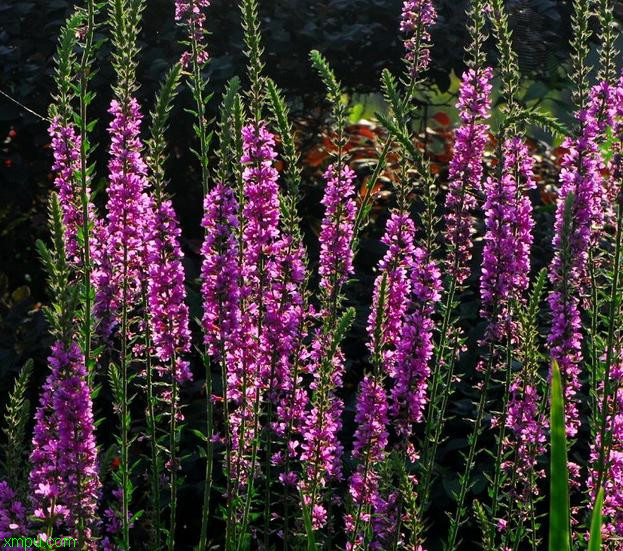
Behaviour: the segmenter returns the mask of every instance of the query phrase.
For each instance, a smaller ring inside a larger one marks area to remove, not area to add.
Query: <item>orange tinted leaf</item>
[[[436,122],[442,126],[449,126],[451,121],[449,116],[444,112],[439,111],[441,112],[438,112],[432,117]]]

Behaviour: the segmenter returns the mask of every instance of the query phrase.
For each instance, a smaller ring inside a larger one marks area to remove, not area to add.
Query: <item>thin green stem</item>
[[[175,547],[175,538],[177,507],[177,472],[178,468],[177,447],[177,442],[178,384],[176,376],[176,359],[174,354],[171,360],[171,394],[169,434],[170,472],[170,505],[169,509],[170,515],[170,519],[167,543],[168,551],[174,551]]]
[[[465,513],[465,500],[468,492],[471,486],[471,476],[477,451],[477,447],[478,439],[481,433],[490,382],[492,377],[494,361],[493,358],[493,350],[490,350],[489,358],[486,369],[483,385],[480,392],[480,398],[477,411],[477,415],[470,438],[468,455],[466,460],[465,469],[461,478],[460,487],[457,502],[456,514],[451,520],[448,540],[447,549],[453,550],[457,549],[457,543],[458,533],[463,521],[463,517]]]
[[[619,202],[617,213],[617,225],[615,241],[615,251],[612,281],[609,302],[608,329],[603,397],[601,406],[600,429],[599,433],[600,439],[600,447],[597,483],[594,491],[596,496],[603,485],[613,439],[612,431],[608,431],[608,424],[611,393],[611,369],[613,361],[615,340],[615,331],[619,328],[620,318],[619,311],[621,298],[619,285],[623,227],[623,207]],[[615,391],[619,389],[617,383]]]

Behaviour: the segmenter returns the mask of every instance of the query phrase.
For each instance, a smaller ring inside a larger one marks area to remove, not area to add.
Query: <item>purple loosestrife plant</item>
[[[344,368],[344,357],[339,347],[333,346],[337,309],[342,287],[353,272],[352,240],[356,209],[353,183],[355,175],[348,165],[342,166],[341,170],[337,170],[335,165],[330,165],[325,174],[326,186],[322,204],[326,207],[320,234],[319,285],[323,295],[323,304],[319,316],[322,322],[313,339],[308,371],[313,375],[311,408],[303,428],[303,440],[301,448],[301,460],[303,464],[304,476],[299,485],[305,505],[308,509],[314,531],[322,528],[327,520],[323,491],[330,480],[339,480],[342,476],[341,458],[343,447],[337,435],[341,429],[342,401],[334,392],[341,387]]]
[[[552,324],[548,339],[552,356],[559,364],[564,386],[567,435],[571,437],[576,436],[580,423],[576,395],[580,388],[580,365],[582,358],[582,338],[580,312],[581,302],[587,291],[589,250],[596,237],[596,229],[602,221],[603,211],[601,202],[602,184],[598,146],[596,139],[600,129],[598,115],[603,107],[604,97],[598,87],[593,90],[587,108],[580,111],[578,117],[581,129],[577,139],[567,139],[564,144],[567,151],[563,158],[560,178],[561,184],[554,228],[553,246],[555,253],[550,270],[550,280],[553,288],[548,300],[552,315]],[[568,229],[565,223],[565,211],[572,200]]]
[[[445,202],[446,211],[445,218],[445,236],[447,244],[446,269],[447,277],[456,280],[456,285],[461,285],[469,277],[472,243],[475,222],[473,213],[477,205],[474,194],[481,190],[483,173],[483,158],[489,131],[486,121],[490,118],[492,81],[493,73],[491,67],[478,71],[470,69],[464,73],[459,92],[458,108],[460,124],[455,133],[454,153],[449,168],[449,177],[448,192]]]
[[[183,255],[179,242],[181,231],[170,199],[165,199],[155,207],[156,211],[151,221],[153,226],[147,230],[150,234],[147,248],[148,276],[148,297],[149,319],[151,327],[151,336],[156,358],[164,365],[171,363],[173,367],[172,375],[179,384],[193,379],[188,362],[183,356],[189,354],[191,347],[188,306],[185,304],[186,292],[184,284],[185,276],[182,263]]]
[[[245,223],[242,235],[241,251],[242,273],[240,328],[240,349],[228,360],[227,381],[229,397],[236,404],[229,412],[231,459],[231,477],[233,481],[230,500],[242,491],[246,496],[241,514],[242,530],[246,530],[250,503],[250,496],[258,468],[258,441],[260,437],[260,407],[270,388],[271,382],[271,353],[267,338],[269,331],[267,313],[271,307],[273,286],[279,276],[276,263],[280,242],[279,221],[278,174],[273,164],[276,155],[273,135],[262,122],[248,125],[242,129],[243,151],[241,162],[245,167],[242,176],[245,201],[242,212]],[[228,515],[232,515],[231,505]]]
[[[229,403],[240,404],[242,399],[238,377],[241,328],[240,294],[241,274],[238,258],[238,245],[236,237],[239,221],[239,208],[233,191],[220,182],[204,198],[204,213],[202,224],[205,234],[201,252],[203,258],[201,267],[204,343],[208,354],[219,362],[221,366],[223,385],[223,399],[226,447],[225,473],[232,473],[228,478],[228,495],[232,495],[231,484],[233,476],[232,463],[232,439],[229,435],[234,435],[230,428]]]
[[[50,536],[54,526],[64,526],[85,544],[85,539],[94,545],[92,538],[96,524],[96,509],[100,491],[91,397],[86,381],[86,372],[83,356],[75,342],[68,345],[58,341],[53,346],[49,360],[51,372],[44,384],[39,406],[35,415],[35,426],[33,440],[33,449],[30,459],[32,467],[30,475],[31,501],[35,516],[43,522]]]
[[[532,205],[525,192],[536,187],[533,171],[533,160],[526,147],[519,138],[511,138],[504,143],[503,151],[504,165],[500,179],[489,177],[484,185],[486,200],[484,205],[486,230],[482,264],[481,287],[481,315],[489,322],[485,340],[495,343],[503,343],[506,339],[515,340],[515,325],[512,314],[513,302],[522,300],[522,294],[528,289],[530,266],[530,251],[533,240],[533,230]]]

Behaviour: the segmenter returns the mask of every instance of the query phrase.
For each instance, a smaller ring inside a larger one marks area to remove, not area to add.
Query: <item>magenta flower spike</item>
[[[490,116],[491,102],[490,97],[493,72],[490,67],[478,72],[471,69],[465,72],[462,79],[457,106],[459,113],[460,125],[455,132],[454,154],[450,163],[448,193],[446,197],[445,234],[447,245],[446,271],[447,277],[456,279],[457,285],[463,284],[470,274],[470,263],[472,255],[472,236],[474,232],[474,214],[477,204],[474,193],[482,189],[483,165],[483,157],[488,137],[488,126],[486,122]]]
[[[593,88],[587,108],[577,116],[581,124],[581,134],[575,139],[567,139],[564,144],[567,151],[563,158],[560,178],[561,184],[555,222],[553,244],[555,252],[549,275],[553,288],[548,298],[552,316],[552,324],[548,339],[552,357],[560,366],[565,392],[565,408],[567,433],[570,438],[576,435],[580,424],[576,395],[580,387],[580,366],[582,359],[582,336],[580,314],[581,301],[588,291],[588,265],[589,249],[596,238],[596,229],[602,224],[604,211],[602,201],[603,180],[600,169],[601,163],[597,139],[601,129],[599,121],[603,106],[607,105],[610,89],[606,83]],[[571,222],[566,239],[568,251],[562,249],[565,242],[565,205],[570,194],[573,194]]]
[[[367,374],[360,385],[355,417],[356,429],[354,437],[353,459],[359,462],[349,482],[349,491],[357,516],[347,515],[345,519],[346,530],[350,541],[348,548],[361,548],[365,541],[365,530],[369,522],[372,526],[375,540],[371,548],[378,549],[385,534],[379,529],[384,524],[372,522],[378,507],[385,502],[379,490],[379,476],[378,467],[385,459],[388,440],[388,409],[387,396],[381,379]]]
[[[511,308],[513,301],[522,299],[522,294],[529,288],[530,252],[533,239],[532,233],[534,224],[531,203],[525,192],[536,187],[533,171],[533,160],[526,147],[519,138],[511,138],[506,141],[503,148],[504,165],[500,179],[489,177],[485,183],[484,188],[486,198],[484,206],[486,231],[484,241],[481,281],[481,316],[489,322],[485,339],[490,342],[502,342],[509,336],[514,343],[516,337],[516,328],[512,319]]]
[[[433,353],[433,336],[434,324],[433,317],[437,303],[441,298],[441,277],[439,269],[426,251],[419,247],[415,249],[410,270],[411,298],[403,324],[402,330],[396,353],[395,373],[390,373],[392,381],[390,409],[390,416],[397,432],[402,437],[407,438],[411,436],[414,424],[422,420],[423,410],[427,402],[427,391],[430,368],[429,364]]]
[[[437,19],[437,13],[432,0],[407,0],[403,1],[400,29],[406,36],[405,42],[406,58],[410,65],[410,69],[411,73],[414,78],[424,72],[428,67],[430,63],[430,54],[431,40],[430,29],[435,23]]]
[[[240,299],[240,269],[238,263],[238,247],[236,237],[238,226],[238,206],[233,191],[219,182],[209,193],[204,200],[204,215],[202,223],[205,232],[205,236],[201,251],[203,259],[202,266],[202,285],[204,342],[210,355],[222,359],[223,354],[233,353],[239,343],[240,315],[239,303]]]
[[[345,284],[353,273],[353,257],[351,248],[352,244],[356,206],[354,199],[354,189],[353,184],[356,173],[347,165],[343,166],[338,176],[334,165],[330,165],[324,175],[326,183],[325,193],[321,202],[325,207],[325,215],[322,222],[320,237],[320,258],[319,263],[320,287],[328,296],[332,296],[339,288]]]
[[[122,301],[124,294],[128,303],[140,303],[142,288],[146,286],[147,258],[147,246],[154,221],[154,209],[152,200],[148,193],[147,167],[142,157],[142,143],[140,137],[140,130],[142,119],[138,103],[133,97],[126,106],[112,100],[109,112],[114,116],[108,129],[111,136],[108,195],[106,225],[100,230],[105,249],[102,253],[98,268],[94,273],[97,292],[96,296],[95,311],[100,323],[100,332],[107,338],[120,322]]]
[[[186,303],[185,275],[182,262],[183,254],[180,244],[181,231],[171,201],[166,199],[156,206],[155,215],[150,219],[151,225],[148,231],[147,259],[148,263],[148,299],[149,319],[155,356],[163,364],[174,362],[173,375],[179,384],[193,379],[188,362],[183,357],[191,351],[191,336],[189,326],[189,312]]]
[[[35,415],[35,426],[33,440],[33,449],[30,459],[32,466],[30,477],[31,501],[35,517],[68,527],[75,535],[80,523],[85,529],[85,538],[90,538],[96,527],[97,516],[96,512],[100,491],[91,396],[86,380],[86,369],[84,365],[84,358],[76,343],[68,345],[57,341],[52,348],[52,353],[49,359],[51,371],[43,387],[40,403]]]
[[[175,19],[176,21],[188,26],[189,36],[195,44],[197,61],[200,65],[208,61],[209,55],[204,43],[204,39],[206,32],[205,25],[206,19],[205,10],[211,5],[211,0],[176,0],[175,5]],[[185,69],[190,65],[192,51],[187,50],[182,54],[180,62]]]

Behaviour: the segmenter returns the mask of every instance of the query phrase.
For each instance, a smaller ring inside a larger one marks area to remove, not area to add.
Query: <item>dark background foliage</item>
[[[52,90],[52,61],[58,33],[73,2],[65,0],[0,0],[0,117],[0,393],[4,396],[18,369],[29,356],[36,359],[38,382],[43,378],[49,341],[40,307],[46,301],[45,280],[34,247],[35,239],[46,239],[46,205],[53,178],[50,172],[51,157],[45,117]],[[397,31],[402,0],[259,0],[267,72],[284,90],[298,124],[304,125],[301,147],[305,152],[321,142],[326,112],[319,81],[307,60],[312,47],[323,52],[350,94],[376,93],[381,69],[387,66],[395,75],[401,72],[402,45]],[[550,106],[569,116],[568,83],[564,67],[568,57],[570,2],[550,0],[509,0],[508,7],[521,67],[526,80],[525,101],[537,101],[551,96]],[[185,90],[175,105],[169,138],[171,153],[169,172],[174,201],[182,222],[191,307],[198,313],[197,284],[201,194],[196,162],[189,149],[192,144],[191,121],[183,108],[192,105],[189,93]],[[180,54],[179,31],[173,22],[173,0],[148,0],[144,20],[139,71],[141,101],[147,113],[160,78]],[[207,69],[214,95],[209,107],[214,115],[225,83],[236,74],[244,78],[244,58],[239,13],[232,0],[214,0],[209,12],[211,62]],[[462,74],[465,39],[465,0],[437,0],[440,18],[433,34],[431,92],[445,92],[452,88],[452,76]],[[365,351],[362,345],[374,263],[383,252],[377,239],[386,214],[380,209],[377,222],[363,235],[357,282],[350,288],[350,297],[358,310],[358,321],[346,346],[349,364],[346,392],[347,406],[352,407],[355,386],[363,368]],[[100,63],[93,84],[98,94],[92,112],[100,118],[96,131],[100,146],[96,153],[97,173],[94,189],[100,193],[105,186],[107,108],[113,76],[108,54],[108,43],[99,50]],[[433,498],[441,511],[447,503],[457,475],[452,473],[452,457],[465,445],[464,428],[459,422],[441,454],[442,470],[448,469]],[[302,211],[306,233],[313,236],[320,214],[316,166],[306,158]],[[536,209],[539,222],[535,257],[537,268],[549,259],[549,206]],[[479,334],[477,288],[467,293],[463,314],[473,345]],[[454,403],[452,414],[462,419],[470,412],[470,388],[464,387]],[[189,416],[200,415],[201,386],[199,382],[191,392]],[[194,502],[201,497],[191,475],[183,494]],[[481,476],[476,491],[483,491],[486,480]],[[196,526],[187,525],[187,534],[196,534]],[[474,357],[464,357],[464,365],[473,365]],[[493,45],[489,43],[491,62],[495,61]],[[619,2],[616,12],[623,13]]]

